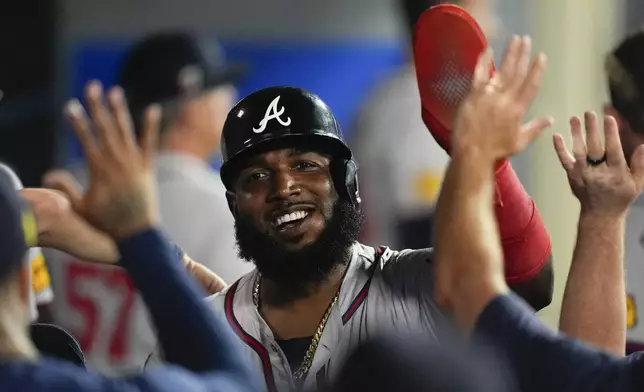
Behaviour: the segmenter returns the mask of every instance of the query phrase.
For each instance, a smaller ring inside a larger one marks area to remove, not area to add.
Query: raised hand
[[[89,171],[89,187],[84,195],[79,194],[72,201],[75,209],[93,225],[115,238],[124,237],[158,223],[157,204],[154,185],[152,157],[156,146],[160,117],[160,108],[154,105],[147,110],[144,121],[141,139],[138,144],[134,137],[132,123],[122,90],[118,87],[112,88],[108,94],[108,108],[104,101],[102,86],[97,82],[90,82],[85,89],[91,121],[89,120],[83,107],[77,100],[69,101],[66,112],[82,145]]]
[[[540,86],[546,60],[545,55],[539,54],[531,61],[531,42],[529,38],[514,36],[509,42],[501,65],[492,78],[488,77],[492,54],[489,50],[481,55],[475,70],[470,94],[464,101],[455,118],[453,141],[453,154],[460,151],[477,152],[487,159],[496,160],[506,158],[522,150],[543,130],[552,124],[553,119],[549,117],[540,117],[522,126],[522,121]]]
[[[35,188],[24,188],[19,191],[23,198],[27,200],[33,210],[36,219],[37,229],[39,237],[39,245],[44,246],[40,241],[40,237],[46,235],[56,226],[70,214],[71,210],[71,204],[65,195],[55,190]]]
[[[112,264],[117,262],[119,258],[118,251],[114,242],[108,235],[91,225],[73,209],[72,204],[66,195],[60,191],[38,188],[25,188],[20,191],[21,195],[29,202],[33,209],[36,220],[38,235],[38,246],[56,249],[67,253],[81,260]]]
[[[619,217],[625,214],[629,206],[644,189],[644,146],[639,146],[632,155],[630,169],[627,163],[622,148],[617,124],[614,118],[610,116],[604,117],[605,148],[602,144],[597,115],[593,112],[586,112],[584,117],[586,136],[584,141],[581,120],[577,117],[573,117],[570,121],[570,131],[572,138],[572,154],[568,149],[562,135],[558,134],[553,135],[554,146],[560,161],[566,171],[571,189],[574,194],[580,201],[582,212],[590,212]]]

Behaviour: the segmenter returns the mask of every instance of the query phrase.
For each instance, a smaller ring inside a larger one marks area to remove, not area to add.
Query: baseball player
[[[227,210],[224,187],[217,173],[209,167],[208,161],[217,149],[225,116],[234,103],[236,94],[232,84],[241,74],[242,69],[225,61],[217,45],[188,34],[176,32],[163,32],[144,38],[128,52],[119,73],[118,81],[125,93],[138,132],[143,111],[152,102],[163,105],[162,129],[155,162],[162,222],[170,237],[195,259],[217,273],[226,281],[233,281],[251,270],[251,266],[237,258],[232,218]],[[82,344],[91,368],[107,374],[121,374],[134,369],[138,371],[153,348],[156,340],[144,304],[123,270],[109,266],[88,264],[60,252],[52,252],[52,276],[55,288],[67,293],[58,297],[52,309],[56,322],[74,332]],[[46,177],[45,184],[58,189],[68,176],[56,174]],[[74,173],[81,184],[85,184],[84,176]]]
[[[644,326],[642,319],[644,310],[644,196],[639,196],[631,205],[625,220],[625,235],[624,264],[607,262],[606,249],[602,253],[603,257],[593,250],[597,243],[609,241],[604,248],[609,250],[611,237],[603,236],[601,240],[589,240],[579,254],[580,261],[574,258],[568,280],[568,286],[575,285],[576,290],[565,296],[562,308],[562,330],[570,335],[578,337],[609,351],[624,354],[624,277],[626,282],[626,336],[628,353],[644,350]],[[637,147],[644,144],[644,71],[644,31],[639,31],[624,40],[606,59],[606,70],[611,102],[605,106],[605,113],[616,119],[625,159],[630,165]],[[590,164],[603,168],[606,158],[600,137],[588,137],[588,155]],[[600,221],[590,222],[595,226],[624,224],[622,215],[618,215],[605,219],[606,223]],[[587,125],[596,121],[595,115],[589,112],[586,116],[586,130],[592,134],[598,132]],[[619,189],[616,183],[612,188]]]
[[[53,300],[53,291],[51,287],[51,280],[43,254],[39,247],[31,247],[27,254],[27,259],[29,260],[31,272],[30,278],[33,289],[33,295],[29,297],[30,307],[30,313],[31,321],[34,322],[43,316],[48,317],[46,306],[50,304]],[[22,189],[23,185],[20,179],[14,171],[6,164],[0,163],[0,171],[4,173],[11,181],[16,190]],[[41,315],[39,311],[39,307],[45,314]]]
[[[397,251],[384,247],[372,247],[356,242],[362,220],[356,163],[343,139],[339,125],[330,108],[317,96],[300,88],[288,87],[270,87],[255,92],[240,101],[227,116],[222,138],[223,163],[221,173],[230,209],[235,219],[235,228],[240,257],[255,263],[256,269],[209,299],[215,312],[224,313],[230,326],[245,345],[246,352],[263,376],[268,391],[320,388],[335,377],[347,354],[362,340],[387,332],[420,333],[437,341],[452,329],[436,305],[433,296],[433,274],[431,249]],[[525,237],[524,242],[541,260],[528,266],[529,255],[519,254],[516,260],[509,260],[509,271],[523,270],[518,284],[548,293],[550,286],[543,286],[539,276],[546,274],[550,242],[545,229]],[[526,297],[535,299],[543,295],[533,292]],[[543,224],[537,220],[530,227]]]

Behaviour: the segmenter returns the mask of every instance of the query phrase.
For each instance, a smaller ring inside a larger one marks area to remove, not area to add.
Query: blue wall
[[[249,67],[249,74],[238,86],[241,97],[257,89],[272,85],[292,85],[308,89],[317,94],[331,106],[344,130],[347,138],[351,138],[351,128],[357,110],[362,102],[381,79],[391,73],[405,59],[404,47],[398,42],[355,40],[347,40],[340,42],[249,42],[227,41],[222,44],[230,60],[243,62]],[[116,70],[129,43],[122,42],[94,40],[78,45],[72,56],[71,67],[71,91],[74,96],[81,97],[84,83],[91,79],[98,79],[108,86],[113,83]],[[70,136],[70,161],[80,158],[80,151],[74,139]]]

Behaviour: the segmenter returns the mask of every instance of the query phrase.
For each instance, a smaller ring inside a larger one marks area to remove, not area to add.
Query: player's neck
[[[269,299],[279,295],[279,285],[267,279],[262,279],[260,298],[260,313],[278,339],[290,339],[300,337],[308,337],[313,335],[330,304],[338,292],[349,263],[338,266],[326,280],[310,288],[306,297],[297,298],[285,303],[276,304]]]
[[[26,327],[21,323],[7,317],[9,315],[3,315],[0,318],[0,360],[5,359],[31,361],[35,361],[38,357],[38,352],[30,338]]]

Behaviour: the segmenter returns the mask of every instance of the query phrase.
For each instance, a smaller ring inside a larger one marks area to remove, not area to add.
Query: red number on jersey
[[[97,336],[100,314],[99,307],[94,298],[78,292],[78,285],[83,281],[94,280],[102,282],[108,287],[122,292],[122,301],[118,313],[116,323],[109,339],[109,350],[108,354],[112,360],[119,360],[127,356],[127,333],[132,309],[135,299],[135,288],[126,272],[119,268],[102,268],[82,261],[73,261],[66,264],[66,298],[70,307],[80,313],[85,320],[85,326],[82,331],[77,331],[76,335],[84,351],[91,352]]]
[[[81,346],[84,351],[91,351],[95,340],[99,315],[97,308],[94,302],[91,298],[85,296],[77,291],[77,286],[78,282],[83,280],[94,279],[100,271],[94,266],[86,263],[74,262],[67,263],[65,272],[66,278],[66,300],[69,306],[79,312],[85,320],[85,328],[76,332],[76,336]]]

